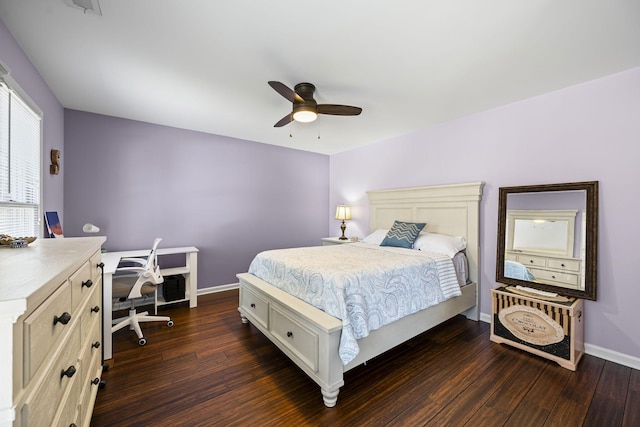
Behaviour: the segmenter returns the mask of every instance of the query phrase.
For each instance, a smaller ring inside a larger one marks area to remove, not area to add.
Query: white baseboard
[[[491,315],[486,313],[482,313],[481,311],[480,316],[480,320],[486,323],[491,323]]]
[[[239,283],[231,283],[233,284],[229,284],[209,287],[207,288],[198,288],[197,290],[197,294],[198,296],[203,295],[220,292],[236,289],[239,289]]]
[[[640,370],[640,358],[621,353],[594,345],[585,342],[585,353],[605,360],[620,364],[621,365]],[[487,313],[480,313],[480,320],[487,323],[491,323],[491,315]]]
[[[594,345],[585,343],[585,353],[594,356],[638,370],[640,370],[640,358],[621,353]]]

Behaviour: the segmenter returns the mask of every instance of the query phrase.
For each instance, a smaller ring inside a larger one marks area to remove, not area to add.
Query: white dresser
[[[530,253],[522,251],[517,252],[513,251],[507,251],[505,259],[518,262],[524,265],[536,278],[542,282],[574,289],[581,289],[581,260],[576,258],[546,255],[538,253]]]
[[[0,248],[0,426],[89,426],[102,371],[101,354],[102,339],[101,335],[102,299],[101,246],[106,239],[102,237],[40,239],[23,249]]]

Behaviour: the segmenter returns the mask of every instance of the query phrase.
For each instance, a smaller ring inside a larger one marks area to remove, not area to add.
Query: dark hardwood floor
[[[253,326],[242,324],[237,309],[238,291],[228,291],[199,297],[197,309],[180,304],[162,311],[173,318],[176,326],[169,328],[162,322],[142,325],[149,344],[139,347],[134,332],[124,329],[114,335],[114,358],[108,361],[111,368],[102,375],[107,384],[98,394],[91,426],[305,426],[595,426],[640,426],[640,371],[587,355],[574,373],[554,363],[507,346],[489,342],[489,324],[471,321],[459,316],[345,374],[345,382],[334,408],[325,408],[318,386],[291,362]]]

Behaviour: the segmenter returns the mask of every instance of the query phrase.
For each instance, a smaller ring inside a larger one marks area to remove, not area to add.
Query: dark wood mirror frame
[[[496,268],[496,281],[503,284],[516,286],[518,285],[545,291],[557,293],[561,295],[593,300],[597,300],[597,241],[598,235],[597,231],[598,225],[598,181],[509,187],[499,187],[498,234]],[[562,191],[582,191],[586,191],[586,212],[585,243],[584,290],[580,290],[512,278],[504,276],[506,248],[507,218],[507,199],[509,194],[522,193],[532,193]]]

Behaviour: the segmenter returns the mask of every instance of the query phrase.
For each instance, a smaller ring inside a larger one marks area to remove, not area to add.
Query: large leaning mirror
[[[572,183],[509,187],[500,187],[499,192],[498,235],[496,274],[496,281],[507,285],[522,286],[561,295],[596,300],[597,276],[597,227],[598,205],[598,181]]]

